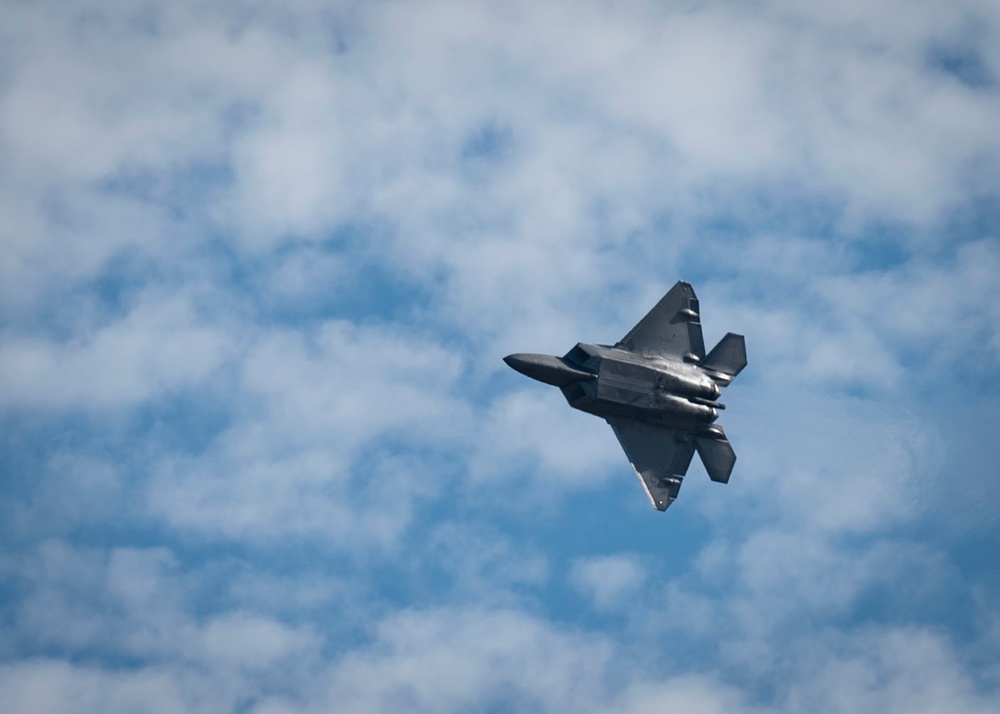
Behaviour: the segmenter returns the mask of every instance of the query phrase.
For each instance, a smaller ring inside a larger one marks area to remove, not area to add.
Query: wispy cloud
[[[996,493],[990,438],[997,425],[1000,156],[1000,15],[990,2],[716,3],[340,3],[6,4],[0,38],[0,420],[0,575],[0,707],[5,711],[460,711],[514,708],[543,711],[992,711],[997,708]],[[724,422],[740,457],[731,485],[709,484],[694,465],[677,504],[664,517],[649,510],[611,433],[601,421],[570,411],[556,391],[516,384],[499,359],[511,351],[565,352],[576,341],[615,342],[678,277],[696,283],[708,342],[729,330],[747,333],[751,365],[728,392]]]

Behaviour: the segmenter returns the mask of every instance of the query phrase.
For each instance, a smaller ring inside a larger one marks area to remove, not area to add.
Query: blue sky
[[[0,4],[0,708],[5,712],[629,712],[992,712],[1000,709],[1000,483],[994,443],[1000,422],[1000,17],[995,2],[559,2],[50,2]],[[723,422],[740,457],[730,485],[711,484],[696,461],[669,512],[651,510],[608,426],[505,367],[509,352],[563,353],[577,341],[616,342],[678,278],[695,284],[708,345],[729,331],[746,334],[751,364],[727,392]]]

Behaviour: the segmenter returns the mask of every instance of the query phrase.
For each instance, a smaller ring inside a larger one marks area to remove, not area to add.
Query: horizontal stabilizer
[[[723,433],[721,438],[703,437],[696,437],[695,444],[697,451],[710,478],[714,481],[722,483],[728,483],[736,460],[736,455],[730,443]]]
[[[742,370],[747,364],[747,356],[744,336],[731,333],[727,333],[702,361],[700,365],[714,380],[723,386],[727,386]]]

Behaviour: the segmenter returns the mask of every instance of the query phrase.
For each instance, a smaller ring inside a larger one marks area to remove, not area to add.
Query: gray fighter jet
[[[512,354],[503,359],[510,367],[534,379],[559,387],[572,407],[606,419],[614,431],[653,506],[663,512],[674,500],[696,450],[711,480],[727,484],[737,457],[721,426],[714,423],[725,406],[717,402],[721,387],[727,386],[747,364],[744,336],[728,333],[706,356],[697,299],[691,284],[679,281],[622,340],[613,346],[579,343],[563,357],[535,354]]]

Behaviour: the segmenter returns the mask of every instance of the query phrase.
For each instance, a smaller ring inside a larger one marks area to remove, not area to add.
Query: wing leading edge
[[[652,354],[659,356],[681,358],[687,355],[693,355],[699,359],[706,357],[701,325],[698,300],[691,285],[680,280],[667,293],[632,329],[616,346],[632,352]]]
[[[668,428],[650,425],[630,419],[608,418],[608,422],[614,431],[653,507],[661,511],[666,510],[677,496],[683,476],[687,472],[695,450],[695,443],[689,435]]]

